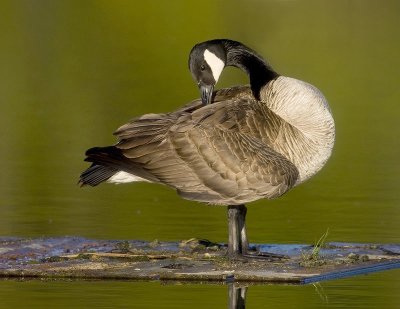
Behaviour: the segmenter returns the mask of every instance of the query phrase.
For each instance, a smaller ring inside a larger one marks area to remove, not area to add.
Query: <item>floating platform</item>
[[[87,279],[166,280],[208,282],[245,282],[286,283],[303,284],[390,269],[400,268],[400,244],[367,244],[330,242],[319,248],[308,245],[279,245],[275,244],[251,245],[261,253],[267,252],[286,256],[282,258],[251,259],[231,261],[226,258],[226,245],[214,243],[206,240],[191,239],[179,242],[139,241],[94,240],[76,237],[43,238],[35,239],[0,237],[0,277],[17,278],[64,278]]]

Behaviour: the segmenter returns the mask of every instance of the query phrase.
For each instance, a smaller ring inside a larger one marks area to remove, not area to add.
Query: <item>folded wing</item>
[[[199,101],[195,101],[179,110],[168,114],[148,114],[134,120],[118,129],[115,133],[120,141],[114,146],[89,150],[87,161],[93,162],[95,166],[107,166],[101,170],[110,174],[115,170],[127,172],[153,182],[162,183],[175,188],[182,198],[215,204],[232,205],[245,203],[263,198],[276,198],[294,186],[298,176],[297,168],[287,159],[273,148],[274,139],[278,136],[283,121],[255,99],[241,87],[218,92],[214,99],[215,103],[203,107]]]

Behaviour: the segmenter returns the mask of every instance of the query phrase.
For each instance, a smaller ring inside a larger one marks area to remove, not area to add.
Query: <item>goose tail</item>
[[[87,185],[94,187],[105,181],[106,181],[113,176],[118,172],[118,170],[112,167],[99,165],[93,163],[90,167],[83,172],[80,176],[78,183],[81,187]]]
[[[86,156],[85,161],[92,162],[92,165],[81,174],[78,183],[81,187],[87,185],[92,186],[96,186],[105,181],[106,181],[114,175],[120,171],[115,165],[122,156],[120,150],[113,146],[108,147],[95,147],[90,149],[86,151]]]

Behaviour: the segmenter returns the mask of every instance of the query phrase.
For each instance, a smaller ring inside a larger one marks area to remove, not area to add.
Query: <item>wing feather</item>
[[[120,139],[116,147],[125,159],[136,167],[126,172],[141,171],[141,175],[152,175],[147,177],[175,188],[183,198],[216,204],[231,205],[245,203],[262,198],[274,198],[281,195],[295,185],[298,175],[298,170],[287,158],[274,149],[274,141],[283,125],[283,121],[262,103],[254,99],[248,87],[238,87],[219,91],[215,95],[213,104],[204,106],[197,100],[172,113],[164,114],[149,114],[135,119],[119,128],[114,134]]]

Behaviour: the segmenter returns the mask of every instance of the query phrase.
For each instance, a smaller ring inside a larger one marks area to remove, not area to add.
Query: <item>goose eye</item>
[[[201,65],[200,70],[203,71],[206,69],[205,65]]]

